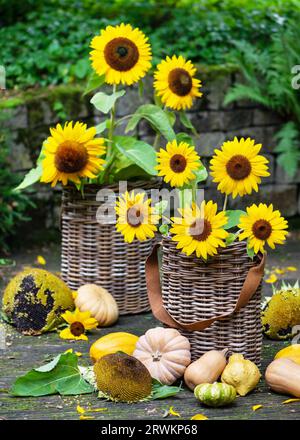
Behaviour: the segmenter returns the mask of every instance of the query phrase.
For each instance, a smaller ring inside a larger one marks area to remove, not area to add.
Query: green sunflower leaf
[[[159,227],[159,232],[164,236],[168,236],[169,232],[169,225],[165,223],[163,224]]]
[[[40,179],[42,175],[42,171],[43,172],[41,163],[39,163],[36,168],[31,169],[25,176],[23,180],[14,190],[15,191],[20,191],[38,182]]]
[[[252,259],[253,259],[255,255],[254,248],[250,248],[248,244],[247,246],[247,255]]]
[[[224,212],[228,218],[227,224],[224,227],[225,230],[230,229],[237,226],[239,224],[241,215],[245,215],[246,214],[245,211],[239,210],[228,210]]]
[[[206,180],[208,176],[208,173],[206,167],[201,163],[200,167],[197,170],[193,171],[194,175],[195,175],[195,179],[197,184]]]
[[[153,379],[152,386],[152,393],[151,400],[154,400],[163,399],[177,395],[182,389],[182,387],[165,385],[161,384],[158,380]]]
[[[109,95],[103,92],[100,92],[96,93],[90,101],[95,107],[98,110],[105,114],[109,113],[109,112],[115,104],[117,100],[121,97],[125,95],[126,91],[125,90],[121,90],[116,92]]]
[[[165,111],[158,106],[153,104],[146,104],[139,107],[133,115],[129,121],[125,131],[126,133],[134,130],[141,119],[146,119],[154,129],[162,135],[167,141],[171,141],[177,138],[171,124],[168,116]]]
[[[137,140],[136,138],[127,136],[116,136],[114,139],[114,143],[117,150],[145,171],[150,175],[157,175],[156,166],[156,154],[152,146],[143,141]]]
[[[181,112],[180,111],[179,116],[180,121],[185,128],[187,128],[193,132],[193,134],[198,135],[197,131],[189,118],[185,112]]]
[[[97,89],[103,85],[105,81],[105,75],[99,76],[96,72],[92,72],[88,80],[88,82],[83,95],[85,96],[86,95]]]

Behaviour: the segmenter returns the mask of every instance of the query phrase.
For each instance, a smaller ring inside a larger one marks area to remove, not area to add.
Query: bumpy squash
[[[113,324],[117,321],[119,315],[117,303],[111,294],[105,289],[101,287],[94,284],[87,284],[79,287],[75,300],[75,304],[78,309],[83,312],[88,311],[90,312],[92,317],[96,319],[101,327],[105,327],[109,326]]]
[[[231,404],[235,400],[236,396],[236,391],[234,387],[227,384],[214,382],[213,384],[207,383],[197,385],[194,391],[195,397],[202,403],[208,406],[215,407],[225,406]]]
[[[187,386],[192,390],[199,384],[204,383],[214,383],[219,377],[222,373],[226,366],[226,354],[229,349],[224,349],[223,351],[211,350],[202,355],[199,359],[190,364],[186,369],[184,375],[184,380]]]
[[[281,358],[273,361],[267,368],[265,375],[266,382],[270,388],[274,391],[282,394],[286,394],[291,395],[297,398],[300,398],[300,365],[289,359],[285,358]]]
[[[133,356],[140,360],[146,367],[153,378],[158,380],[163,384],[170,385],[183,375],[186,368],[189,364],[191,360],[190,348],[190,344],[188,339],[180,334],[176,329],[159,327],[148,330],[138,341]]]
[[[138,340],[138,336],[129,333],[123,332],[116,332],[114,333],[110,333],[100,338],[95,342],[92,345],[90,349],[90,356],[93,361],[94,362],[106,355],[115,353],[120,351],[131,356],[135,349]]]
[[[222,382],[233,386],[236,390],[239,395],[244,396],[254,389],[258,383],[261,376],[260,372],[258,368],[254,363],[249,360],[244,359],[243,355],[239,354],[234,354],[230,356],[228,364],[224,370],[221,377]]]
[[[300,365],[300,344],[293,344],[281,350],[276,354],[275,359],[283,358],[287,358],[294,361],[295,362]]]

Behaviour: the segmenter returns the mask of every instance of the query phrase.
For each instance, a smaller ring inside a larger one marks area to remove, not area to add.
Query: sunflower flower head
[[[178,144],[176,140],[167,143],[166,150],[162,149],[157,153],[157,160],[158,164],[156,167],[159,176],[163,176],[166,183],[170,183],[171,186],[176,187],[181,187],[195,178],[194,172],[200,167],[200,158],[194,147],[183,141]]]
[[[116,204],[116,211],[118,218],[116,226],[118,232],[120,232],[124,237],[125,242],[131,243],[135,238],[141,241],[145,241],[150,238],[154,238],[160,216],[155,213],[155,209],[151,205],[151,199],[145,200],[145,193],[139,193],[135,194],[133,190],[130,194],[127,192],[119,197]]]
[[[65,321],[70,325],[59,333],[62,339],[79,340],[83,340],[87,341],[88,337],[85,335],[86,331],[98,327],[98,322],[95,318],[91,317],[90,311],[80,312],[77,307],[74,312],[66,311],[62,316]]]
[[[240,224],[237,226],[244,231],[239,236],[239,240],[248,239],[248,246],[254,249],[255,253],[261,252],[264,253],[266,243],[274,250],[276,244],[284,244],[287,234],[288,223],[281,215],[280,211],[276,210],[274,212],[272,203],[268,207],[266,204],[260,203],[258,206],[254,204],[247,208],[247,214],[240,216]]]
[[[40,181],[46,183],[51,183],[54,187],[59,180],[65,185],[70,181],[76,183],[80,183],[80,178],[95,178],[98,172],[103,169],[104,160],[101,157],[105,152],[104,138],[95,138],[96,132],[95,127],[87,128],[86,124],[76,122],[73,126],[73,122],[68,122],[63,127],[59,124],[54,128],[50,129],[51,136],[45,141],[43,150],[44,158],[42,162],[43,172]]]
[[[147,71],[151,68],[151,48],[147,37],[137,28],[132,28],[131,25],[123,23],[114,27],[108,26],[92,39],[90,57],[93,68],[99,76],[105,75],[105,81],[109,84],[116,85],[121,84],[131,85],[137,82],[146,75]]]
[[[211,201],[207,202],[203,201],[200,207],[194,204],[191,208],[178,209],[181,216],[172,218],[173,224],[170,230],[173,241],[177,242],[177,249],[181,249],[188,256],[194,253],[205,260],[210,256],[216,255],[219,247],[225,247],[225,240],[229,233],[223,228],[228,219],[224,211],[217,213],[217,204]]]
[[[187,61],[181,56],[178,57],[174,55],[173,57],[168,57],[159,64],[158,64],[156,72],[154,74],[154,86],[156,93],[161,99],[164,104],[168,107],[175,110],[183,110],[191,108],[193,103],[194,98],[203,96],[199,90],[201,87],[201,81],[195,78],[196,70],[191,61]]]
[[[214,182],[218,183],[218,190],[227,195],[231,194],[233,198],[247,194],[251,194],[253,190],[258,191],[258,186],[261,182],[261,177],[265,177],[271,175],[268,171],[268,160],[263,156],[258,154],[262,146],[249,138],[246,139],[242,138],[239,140],[235,137],[233,141],[228,141],[224,142],[220,150],[215,150],[215,154],[211,160],[211,173]]]

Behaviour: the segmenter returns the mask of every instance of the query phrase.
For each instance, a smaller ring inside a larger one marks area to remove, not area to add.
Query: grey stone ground
[[[86,408],[108,408],[103,412],[87,413],[97,419],[140,419],[157,420],[162,419],[165,412],[171,406],[180,413],[182,419],[188,419],[195,414],[200,413],[204,414],[210,419],[300,419],[300,401],[289,404],[282,404],[288,397],[271,393],[262,379],[256,391],[246,397],[237,399],[234,405],[225,408],[209,409],[202,406],[195,400],[192,393],[187,390],[182,391],[178,397],[160,401],[145,402],[133,405],[111,403],[99,400],[93,395],[70,397],[51,396],[40,398],[14,398],[9,395],[8,391],[15,378],[35,366],[41,365],[45,359],[71,348],[82,352],[81,364],[89,364],[88,349],[89,345],[99,337],[112,331],[126,331],[141,335],[148,329],[158,324],[150,313],[133,317],[121,317],[117,325],[111,328],[93,331],[90,337],[89,343],[83,342],[74,343],[61,340],[56,333],[49,334],[38,337],[21,336],[10,327],[5,324],[6,334],[6,343],[5,350],[0,350],[0,418],[5,419],[78,419],[79,415],[76,410],[77,403]],[[21,249],[15,254],[16,266],[12,269],[2,269],[0,275],[0,282],[1,288],[5,285],[14,272],[18,271],[23,265],[32,265],[38,255],[43,255],[47,261],[46,269],[53,271],[59,271],[60,250],[59,246],[50,243],[42,248]],[[300,232],[293,232],[289,238],[287,246],[279,248],[268,256],[267,268],[293,266],[299,267],[300,254],[299,241]],[[287,343],[265,340],[263,352],[262,373],[277,351]],[[299,278],[300,272],[298,268],[297,272],[288,272],[284,278],[292,282]],[[271,287],[264,282],[263,291],[265,295],[270,294]],[[251,407],[258,404],[264,405],[259,411],[254,412]],[[169,415],[170,419],[178,419]]]

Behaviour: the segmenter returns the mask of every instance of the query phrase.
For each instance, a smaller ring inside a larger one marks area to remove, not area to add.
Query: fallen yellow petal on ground
[[[169,409],[169,414],[174,416],[181,417],[180,413],[179,413],[175,411],[173,406],[172,405]]]
[[[40,255],[38,255],[36,260],[37,264],[42,265],[46,265],[46,261],[44,257]]]
[[[86,412],[84,408],[83,408],[79,405],[77,405],[77,409],[76,407],[78,413],[80,414],[84,414]]]
[[[297,268],[293,266],[288,266],[286,269],[289,271],[297,271]]]
[[[281,275],[285,273],[287,271],[284,269],[276,268],[275,271],[275,273]]]
[[[96,418],[93,416],[87,416],[81,415],[79,419],[82,420],[91,420]]]
[[[263,407],[263,405],[254,405],[253,407],[252,405],[252,410],[255,411],[256,411]]]
[[[277,277],[274,273],[273,274],[269,274],[271,275],[264,281],[267,283],[268,283],[272,284],[276,282],[278,278]]]
[[[300,399],[298,398],[292,398],[287,400],[286,400],[281,403],[284,404],[288,404],[294,402],[300,402]]]
[[[99,412],[104,412],[108,410],[108,408],[94,408],[96,409],[91,408],[86,411],[87,412],[96,412],[94,413]]]
[[[200,414],[196,414],[190,418],[192,419],[190,420],[208,420],[208,417],[204,416],[206,415]]]

